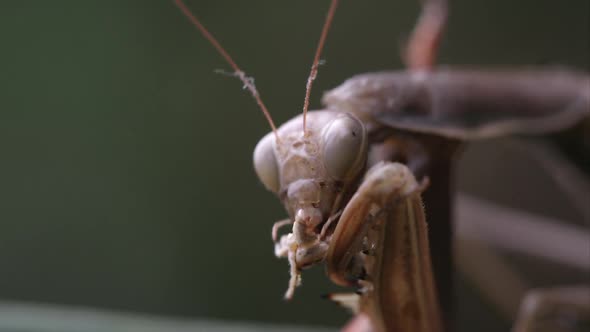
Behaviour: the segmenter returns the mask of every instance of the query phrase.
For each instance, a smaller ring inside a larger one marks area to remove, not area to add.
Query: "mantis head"
[[[308,123],[305,133],[301,128],[302,116],[296,117],[279,128],[276,136],[271,132],[261,139],[254,151],[254,167],[259,178],[266,188],[277,195],[282,201],[289,215],[289,221],[275,224],[276,227],[293,223],[293,232],[282,236],[276,247],[275,252],[278,257],[288,256],[296,276],[300,269],[323,260],[328,247],[330,233],[344,205],[354,190],[364,171],[367,157],[368,141],[367,131],[361,121],[352,114],[329,111],[316,111],[308,113]]]

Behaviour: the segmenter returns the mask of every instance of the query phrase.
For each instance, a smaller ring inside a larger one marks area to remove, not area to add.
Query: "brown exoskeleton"
[[[299,282],[301,269],[325,260],[329,277],[337,284],[356,287],[360,294],[333,296],[358,312],[360,318],[367,317],[374,331],[440,331],[443,327],[431,265],[431,254],[421,195],[433,173],[432,158],[438,151],[448,165],[461,141],[519,132],[542,132],[572,124],[587,114],[588,91],[578,88],[588,81],[585,75],[541,73],[538,77],[508,73],[432,70],[433,53],[445,15],[440,15],[439,7],[429,7],[408,52],[408,64],[411,70],[406,72],[368,74],[356,77],[324,96],[329,109],[307,113],[310,89],[317,72],[320,53],[338,1],[333,0],[321,36],[308,82],[303,114],[276,128],[252,83],[213,37],[186,8],[180,0],[176,0],[177,4],[229,63],[265,113],[273,130],[260,141],[254,152],[254,165],[261,182],[281,199],[290,217],[275,223],[272,230],[276,256],[288,258],[291,268],[291,278],[285,298],[291,298]],[[533,87],[540,81],[556,88],[539,96]],[[374,151],[386,151],[393,136],[393,151],[381,153],[386,157],[370,158]],[[278,238],[278,228],[291,224],[293,231]],[[522,114],[502,113],[511,106],[522,106]],[[484,116],[472,118],[474,108]],[[440,186],[441,178],[436,178],[432,187]],[[432,13],[439,18],[435,21],[428,19]],[[440,139],[440,145],[427,145]],[[540,113],[530,115],[529,108]],[[417,149],[407,149],[413,143]],[[554,112],[557,108],[566,112]]]

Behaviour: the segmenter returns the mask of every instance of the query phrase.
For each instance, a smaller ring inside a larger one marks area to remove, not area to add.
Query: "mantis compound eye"
[[[260,180],[267,189],[275,193],[279,191],[280,187],[279,172],[278,165],[274,151],[273,143],[275,138],[274,134],[271,132],[261,139],[257,145],[254,151],[253,161],[255,170]]]
[[[322,133],[324,164],[330,176],[338,180],[346,180],[355,176],[361,169],[364,165],[366,160],[368,139],[364,125],[355,117],[348,113],[342,113],[329,123]]]

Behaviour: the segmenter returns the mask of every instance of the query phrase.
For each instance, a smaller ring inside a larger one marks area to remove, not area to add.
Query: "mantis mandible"
[[[254,167],[262,183],[282,200],[290,218],[275,223],[272,230],[276,256],[288,258],[291,276],[285,297],[290,299],[299,284],[301,269],[325,261],[329,278],[339,285],[357,287],[359,294],[335,295],[335,299],[369,318],[372,329],[379,331],[441,331],[443,327],[432,270],[428,234],[421,195],[426,188],[433,155],[428,149],[430,135],[442,137],[446,158],[450,159],[461,141],[515,133],[544,132],[568,126],[586,115],[585,107],[590,97],[587,90],[578,88],[589,80],[586,76],[573,73],[540,72],[534,74],[514,72],[433,71],[432,67],[437,44],[446,18],[445,1],[425,2],[425,10],[406,53],[409,72],[367,74],[355,77],[324,96],[329,110],[308,112],[311,87],[316,77],[321,53],[338,1],[332,0],[315,55],[306,89],[303,114],[276,128],[253,83],[207,30],[188,10],[181,0],[175,0],[178,6],[227,61],[258,103],[273,130],[258,143],[254,153]],[[501,111],[475,120],[463,121],[475,105]],[[531,107],[538,111],[532,120],[514,110],[510,105]],[[548,95],[538,95],[534,90],[540,82],[549,83],[556,82]],[[292,224],[292,232],[278,237],[278,229]],[[460,88],[477,86],[474,93],[465,95]],[[392,143],[395,147],[385,152],[380,148]],[[375,158],[375,150],[382,156]],[[511,113],[500,112],[510,108]],[[504,104],[493,103],[500,99]]]

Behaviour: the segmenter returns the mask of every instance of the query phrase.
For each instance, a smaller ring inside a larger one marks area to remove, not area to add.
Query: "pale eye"
[[[274,133],[271,132],[262,138],[257,145],[254,151],[253,160],[255,170],[260,180],[267,189],[275,193],[279,192],[280,186],[278,165],[274,151],[273,145],[275,138]]]
[[[363,124],[355,117],[348,113],[341,113],[327,125],[322,134],[324,163],[330,176],[339,180],[347,180],[357,175],[364,165],[366,159],[367,149],[367,135]]]

